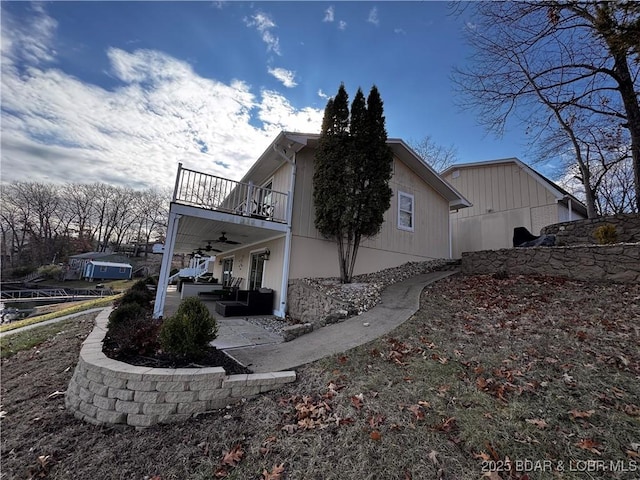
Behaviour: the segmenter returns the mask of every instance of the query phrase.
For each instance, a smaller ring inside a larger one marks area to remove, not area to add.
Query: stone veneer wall
[[[303,280],[295,279],[289,281],[288,287],[287,300],[288,315],[295,319],[307,324],[311,324],[313,328],[324,326],[325,324],[335,322],[348,316],[351,307],[348,303],[329,296],[306,284]]]
[[[502,272],[509,274],[538,274],[560,276],[580,280],[594,280],[622,282],[640,282],[640,243],[633,244],[597,245],[586,245],[578,246],[521,248],[467,252],[462,253],[462,272],[467,275],[480,274],[491,274]]]
[[[65,396],[66,407],[78,418],[93,424],[123,424],[138,427],[147,427],[157,424],[183,421],[197,414],[221,408],[236,401],[278,388],[283,384],[295,381],[297,375],[293,371],[253,374],[227,375],[222,367],[166,369],[134,366],[108,358],[101,351],[110,309],[105,309],[96,317],[96,326],[84,342],[80,354],[79,359]]]
[[[560,223],[547,226],[541,230],[541,234],[556,235],[556,244],[562,245],[592,244],[597,243],[593,234],[596,229],[602,225],[606,224],[610,224],[616,227],[619,242],[631,243],[640,242],[640,215],[636,214],[619,214],[617,215]]]

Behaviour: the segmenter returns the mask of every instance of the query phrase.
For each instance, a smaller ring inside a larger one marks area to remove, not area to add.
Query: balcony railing
[[[272,221],[280,223],[287,223],[287,214],[288,194],[248,183],[239,182],[184,168],[179,164],[174,193],[173,201],[179,203],[202,208]]]

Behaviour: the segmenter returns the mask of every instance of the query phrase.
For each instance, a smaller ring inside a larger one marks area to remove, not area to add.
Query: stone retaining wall
[[[492,274],[502,272],[509,274],[537,274],[559,276],[580,280],[612,281],[619,282],[640,282],[640,243],[633,244],[599,245],[585,245],[581,246],[521,248],[467,252],[462,253],[462,272],[467,275],[478,274]]]
[[[278,388],[283,384],[295,381],[297,375],[292,371],[254,374],[227,375],[222,367],[166,369],[134,366],[108,358],[102,351],[102,343],[106,333],[106,326],[110,310],[105,308],[96,319],[96,326],[83,344],[79,359],[65,396],[66,407],[78,418],[93,424],[123,424],[138,427],[147,427],[157,424],[183,421],[197,414],[222,408],[236,401]]]
[[[619,242],[628,243],[640,242],[640,215],[636,214],[620,214],[611,216],[560,223],[547,226],[541,230],[541,234],[556,235],[556,244],[564,246],[568,245],[589,244],[597,243],[594,234],[595,230],[602,225],[607,224],[615,225]]]
[[[306,284],[303,280],[295,279],[289,282],[288,287],[287,299],[288,315],[293,318],[300,321],[305,324],[311,324],[313,329],[347,318],[352,308],[349,303],[329,296]]]

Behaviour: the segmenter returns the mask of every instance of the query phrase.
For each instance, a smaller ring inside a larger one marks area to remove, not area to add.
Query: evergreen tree
[[[349,114],[347,93],[342,83],[335,98],[328,101],[325,111],[320,139],[315,161],[314,186],[315,226],[325,237],[333,239],[337,242],[341,280],[348,284],[352,277],[358,250],[362,238],[371,237],[379,233],[384,219],[384,213],[389,209],[392,192],[388,185],[392,171],[392,153],[386,144],[387,136],[382,102],[377,88],[373,86],[366,101],[360,88],[355,95]]]

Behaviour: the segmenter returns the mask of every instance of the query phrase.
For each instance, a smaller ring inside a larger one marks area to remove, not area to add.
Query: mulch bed
[[[113,343],[105,342],[103,353],[108,357],[131,365],[155,368],[191,368],[214,367],[223,367],[227,375],[238,374],[248,374],[253,372],[240,364],[220,350],[214,347],[209,347],[204,356],[196,360],[190,360],[176,357],[159,351],[152,356],[139,355],[119,352]]]

